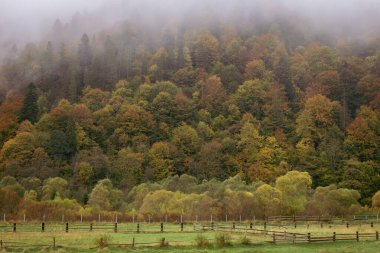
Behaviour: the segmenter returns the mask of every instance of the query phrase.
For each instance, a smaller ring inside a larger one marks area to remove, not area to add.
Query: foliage
[[[106,235],[101,235],[100,237],[96,238],[95,238],[94,242],[95,246],[101,249],[107,248],[109,245],[111,239],[110,236]]]
[[[196,17],[197,22],[186,22],[187,16],[160,20],[160,28],[153,29],[135,19],[105,29],[99,33],[78,35],[76,28],[91,22],[86,15],[64,24],[56,23],[51,34],[38,44],[27,43],[2,64],[0,71],[0,179],[15,178],[18,184],[0,186],[6,196],[19,195],[11,206],[54,208],[53,200],[71,198],[96,210],[140,211],[177,214],[199,210],[217,215],[234,211],[246,215],[252,207],[262,217],[277,214],[313,213],[346,215],[360,204],[370,206],[380,183],[380,102],[379,83],[380,45],[377,41],[350,43],[339,36],[329,39],[292,18],[267,20],[256,15],[250,22],[221,19],[213,11],[207,19]],[[163,199],[162,203],[153,202],[155,197]],[[316,206],[322,198],[326,205]],[[162,206],[156,208],[148,200]]]
[[[207,247],[209,246],[209,242],[207,238],[207,237],[202,234],[197,234],[197,236],[195,238],[195,242],[197,247]]]

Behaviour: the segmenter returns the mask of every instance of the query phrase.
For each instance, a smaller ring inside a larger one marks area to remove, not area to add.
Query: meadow
[[[180,224],[165,224],[161,233],[161,223],[139,223],[139,234],[137,230],[137,224],[127,223],[120,223],[117,227],[117,232],[115,232],[115,225],[111,223],[94,223],[92,231],[90,231],[90,224],[69,223],[69,230],[65,233],[66,223],[57,224],[45,223],[45,232],[41,232],[41,224],[18,224],[16,232],[13,232],[13,223],[0,225],[0,238],[2,245],[1,252],[137,252],[275,252],[306,252],[333,253],[366,252],[379,252],[380,241],[376,241],[374,237],[362,239],[358,242],[354,240],[348,241],[325,242],[317,243],[282,241],[277,241],[273,244],[272,232],[260,232],[263,228],[263,222],[257,222],[253,224],[253,230],[249,229],[250,224],[237,222],[234,230],[232,223],[222,223],[214,224],[214,230],[211,230],[210,223],[199,224],[184,224],[182,232]],[[380,224],[374,224],[372,228],[370,224],[350,224],[348,228],[346,223],[340,222],[326,224],[315,223],[285,224],[280,222],[266,225],[267,231],[273,231],[302,234],[309,233],[314,236],[329,236],[333,234],[354,234],[358,232],[362,234],[374,234],[380,228]],[[207,242],[203,247],[199,247],[199,238]],[[220,237],[226,240],[220,244]]]

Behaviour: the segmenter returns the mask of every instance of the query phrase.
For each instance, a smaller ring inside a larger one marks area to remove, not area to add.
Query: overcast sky
[[[360,31],[365,30],[378,29],[380,18],[380,0],[0,0],[0,43],[12,40],[38,40],[52,25],[54,20],[58,18],[65,22],[71,19],[72,15],[76,12],[100,13],[101,10],[116,6],[114,16],[120,19],[124,18],[123,15],[128,15],[128,11],[135,10],[144,10],[167,13],[169,12],[196,11],[209,8],[209,9],[228,13],[236,4],[250,8],[254,8],[258,5],[269,4],[280,6],[285,9],[298,12],[304,16],[310,17],[313,22],[325,29],[328,29],[337,25],[343,26],[345,30]],[[109,11],[107,15],[113,16],[113,12]]]

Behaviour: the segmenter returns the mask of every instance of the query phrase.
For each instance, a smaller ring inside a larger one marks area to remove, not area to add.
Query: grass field
[[[160,233],[160,224],[140,224],[141,233],[136,233],[136,224],[119,224],[117,233],[113,232],[113,224],[98,226],[94,225],[94,230],[89,233],[89,224],[83,225],[79,231],[73,224],[68,233],[64,232],[65,224],[46,224],[46,232],[41,232],[40,224],[29,225],[18,225],[16,233],[11,232],[11,227],[1,230],[0,238],[3,242],[3,246],[14,246],[2,250],[1,252],[121,252],[237,252],[289,252],[293,253],[302,252],[333,253],[380,252],[380,241],[311,243],[279,243],[273,244],[270,237],[260,234],[228,232],[232,246],[218,247],[214,245],[215,235],[221,232],[209,231],[194,231],[193,225],[184,225],[184,231],[180,233],[180,226],[176,224],[164,224],[164,233]],[[268,226],[267,229],[275,229],[279,231],[284,231],[301,233],[310,232],[317,235],[328,235],[333,232],[342,233],[353,233],[357,232],[370,233],[380,230],[380,225],[376,224],[372,229],[368,224],[351,226],[347,228],[341,224],[325,225],[322,229],[319,224],[313,224],[305,225],[290,226]],[[200,233],[210,242],[210,246],[203,248],[196,247],[196,238]],[[100,249],[95,240],[106,237],[110,246]],[[132,249],[131,246],[111,245],[115,244],[131,244],[134,237],[136,248]],[[159,243],[163,238],[169,243],[169,247],[160,247]],[[241,240],[245,237],[249,239],[251,245],[243,245]],[[236,228],[245,228],[249,225],[236,224]],[[53,251],[53,238],[55,238],[56,249]],[[262,228],[261,224],[256,226],[258,228]],[[107,229],[101,231],[99,228]]]

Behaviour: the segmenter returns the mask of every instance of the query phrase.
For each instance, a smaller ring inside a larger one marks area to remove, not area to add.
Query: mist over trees
[[[158,200],[167,201],[168,210],[176,205],[170,199],[176,199],[185,206],[191,201],[210,211],[223,200],[226,204],[217,210],[229,213],[228,204],[243,198],[247,202],[232,204],[242,210],[263,205],[260,216],[276,215],[279,205],[284,214],[307,213],[326,215],[346,215],[361,210],[359,204],[379,208],[380,163],[380,46],[375,17],[380,8],[376,1],[364,1],[360,6],[353,0],[330,8],[328,12],[319,16],[310,12],[311,8],[319,9],[321,4],[309,5],[295,1],[206,1],[202,4],[186,0],[180,7],[177,1],[146,1],[109,1],[94,4],[88,11],[78,12],[70,19],[58,15],[45,24],[36,38],[12,37],[20,40],[2,44],[1,57],[3,61],[0,71],[0,175],[4,196],[13,196],[15,201],[7,210],[19,205],[55,205],[61,201],[79,210],[81,205],[108,211],[125,211],[158,212],[151,203]],[[344,28],[348,16],[336,14],[339,6],[357,18],[367,16],[348,29]],[[183,177],[190,190],[165,183]],[[239,188],[222,186],[238,179]],[[62,11],[69,12],[75,5]],[[318,24],[317,18],[325,18]]]

